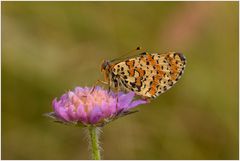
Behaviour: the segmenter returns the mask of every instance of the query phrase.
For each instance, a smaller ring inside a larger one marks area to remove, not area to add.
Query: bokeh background
[[[2,2],[2,98],[1,114],[2,122],[2,159],[89,159],[88,147],[84,130],[76,127],[69,127],[55,123],[41,115],[52,110],[51,103],[55,97],[59,97],[65,92],[77,86],[90,86],[103,77],[99,69],[102,60],[115,58],[139,45],[151,52],[179,51],[186,55],[188,63],[184,74],[176,86],[156,99],[149,104],[138,106],[140,112],[118,120],[103,128],[103,132],[101,137],[104,159],[238,159],[238,34],[238,2]]]

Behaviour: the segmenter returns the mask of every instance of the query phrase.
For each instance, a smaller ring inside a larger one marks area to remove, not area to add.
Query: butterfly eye
[[[106,70],[109,68],[109,61],[108,60],[104,60],[101,66],[101,71]]]

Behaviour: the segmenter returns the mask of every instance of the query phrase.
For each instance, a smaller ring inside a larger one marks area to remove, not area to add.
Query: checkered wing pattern
[[[165,92],[171,88],[179,79],[183,73],[186,64],[186,60],[184,55],[180,53],[174,52],[169,52],[164,54],[160,54],[156,53],[150,54],[145,52],[136,57],[125,60],[125,61],[114,64],[112,71],[113,74],[117,80],[120,86],[124,88],[129,91],[133,91],[137,94],[144,97],[150,98],[154,98]]]

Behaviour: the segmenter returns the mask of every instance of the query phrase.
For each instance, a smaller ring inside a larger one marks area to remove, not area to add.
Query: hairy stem
[[[100,157],[100,150],[98,137],[97,130],[98,130],[97,127],[91,126],[88,127],[90,138],[91,143],[91,147],[92,159],[94,160],[98,160],[102,159]]]

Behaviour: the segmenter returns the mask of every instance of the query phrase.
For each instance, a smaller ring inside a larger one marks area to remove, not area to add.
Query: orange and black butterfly
[[[180,53],[176,52],[170,52],[159,54],[161,53],[150,53],[144,52],[134,57],[120,60],[120,61],[115,59],[111,61],[105,60],[101,66],[101,70],[104,74],[105,80],[108,85],[112,88],[118,88],[123,89],[127,91],[132,91],[136,93],[136,94],[145,98],[154,98],[167,91],[179,80],[183,73],[186,65],[186,59],[184,55]]]

